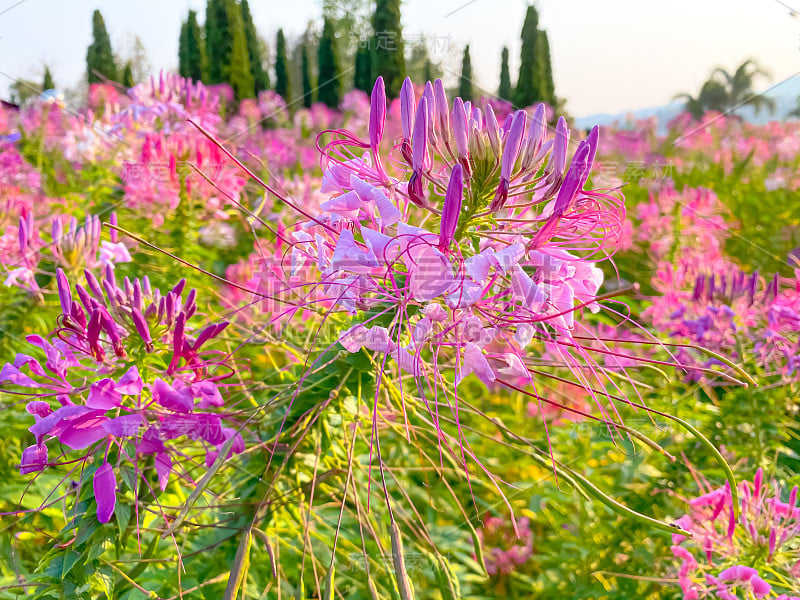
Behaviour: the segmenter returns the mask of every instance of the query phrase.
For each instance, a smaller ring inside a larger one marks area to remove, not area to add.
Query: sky
[[[713,69],[719,65],[731,71],[746,58],[754,58],[771,73],[771,79],[759,81],[756,89],[766,89],[800,72],[800,0],[675,0],[657,3],[650,0],[537,0],[541,26],[548,31],[557,96],[567,98],[567,110],[574,116],[620,112],[665,104],[681,91],[695,94]],[[202,19],[205,0],[0,0],[0,97],[8,98],[8,87],[17,77],[41,81],[44,65],[48,65],[58,86],[74,88],[84,75],[86,50],[91,41],[91,15],[95,8],[102,10],[115,52],[131,47],[134,34],[142,38],[152,69],[176,69],[179,29],[188,9],[196,9]],[[446,83],[453,84],[458,76],[463,46],[469,44],[476,86],[490,94],[497,91],[502,46],[510,47],[512,83],[518,68],[521,27],[528,1],[522,0],[403,0],[403,32],[408,39],[428,38],[430,58],[443,63]],[[320,19],[322,0],[249,0],[258,33],[271,42],[280,26],[289,37],[302,34],[309,21]]]

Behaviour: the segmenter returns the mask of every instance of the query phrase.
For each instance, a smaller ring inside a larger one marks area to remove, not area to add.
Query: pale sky
[[[731,70],[748,57],[753,57],[772,72],[772,79],[759,82],[762,90],[800,71],[800,16],[792,15],[791,6],[800,14],[800,0],[673,0],[665,3],[648,0],[537,0],[541,24],[549,33],[556,93],[568,100],[567,109],[577,117],[603,112],[613,113],[664,104],[684,90],[695,94],[712,69],[719,65]],[[86,49],[91,42],[91,13],[96,7],[102,11],[115,52],[135,35],[142,37],[152,68],[176,69],[179,27],[189,7],[197,10],[202,19],[205,0],[0,0],[0,97],[8,97],[7,86],[16,78],[41,79],[45,63],[50,67],[57,85],[73,88],[84,74]],[[428,36],[432,58],[443,62],[451,84],[459,72],[462,47],[469,42],[475,79],[480,88],[497,92],[501,46],[510,46],[512,83],[516,80],[520,46],[519,36],[527,2],[523,0],[405,0],[402,5],[404,34],[408,37]],[[279,26],[290,36],[301,34],[309,20],[320,19],[321,0],[249,0],[259,34],[271,42]]]

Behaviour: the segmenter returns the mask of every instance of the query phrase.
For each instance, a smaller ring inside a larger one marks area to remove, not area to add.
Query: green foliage
[[[354,88],[370,94],[373,84],[371,62],[371,53],[368,47],[362,45],[357,49],[355,59]]]
[[[234,3],[229,0],[208,0],[206,5],[205,36],[206,49],[208,61],[208,83],[215,84],[227,82],[226,77],[226,65],[230,64],[232,49],[232,33],[230,29],[229,5]]]
[[[95,10],[92,19],[92,29],[93,41],[87,51],[87,67],[88,83],[95,83],[102,82],[106,80],[117,81],[117,68],[115,64],[109,36],[102,16],[99,10]]]
[[[247,34],[241,10],[234,0],[227,0],[229,32],[231,37],[231,45],[230,62],[225,67],[226,79],[233,89],[235,98],[239,100],[254,97],[255,84],[248,46]]]
[[[342,93],[342,87],[341,68],[339,60],[337,43],[335,37],[335,31],[330,20],[325,18],[318,51],[318,100],[333,108],[337,108],[341,101]]]
[[[402,34],[401,21],[400,0],[376,0],[372,23],[374,35],[370,49],[372,53],[372,78],[373,82],[378,76],[383,76],[386,88],[387,98],[395,98],[398,94],[403,81],[406,75],[406,67],[404,54],[405,50]]]
[[[126,88],[130,88],[136,85],[133,77],[132,66],[130,61],[126,62],[124,70],[123,69],[122,83]]]
[[[301,48],[301,57],[302,87],[303,97],[302,95],[303,106],[309,109],[314,101],[314,89],[312,85],[311,74],[311,69],[306,45],[304,44]]]
[[[249,7],[248,0],[241,0],[241,13],[244,25],[248,55],[251,68],[251,72],[254,83],[254,90],[256,94],[269,88],[270,83],[267,71],[264,67],[264,59],[257,33]]]
[[[190,10],[186,22],[182,25],[179,49],[179,74],[195,81],[206,81],[208,77],[208,67],[204,42],[196,11]]]
[[[541,80],[540,62],[538,58],[539,48],[538,21],[539,17],[535,6],[530,5],[527,9],[521,35],[522,44],[521,51],[521,59],[514,100],[516,105],[522,107],[531,105],[543,99]]]
[[[510,78],[509,66],[508,62],[509,58],[509,53],[508,48],[504,46],[501,55],[500,85],[498,91],[498,97],[511,102],[512,96],[512,86]]]
[[[276,80],[275,91],[286,100],[290,101],[292,89],[288,62],[286,41],[283,30],[279,28],[276,38],[276,61],[275,66]]]
[[[539,68],[541,75],[541,89],[543,101],[555,107],[557,101],[555,93],[551,64],[550,52],[548,36],[546,31],[540,30],[538,34],[538,42],[537,40],[538,52],[537,60],[539,63]]]
[[[54,89],[55,85],[50,72],[49,67],[45,67],[45,72],[43,77],[42,90]]]
[[[473,101],[473,87],[471,61],[469,51],[469,45],[467,45],[464,50],[462,60],[461,71],[459,79],[459,96],[465,101]]]

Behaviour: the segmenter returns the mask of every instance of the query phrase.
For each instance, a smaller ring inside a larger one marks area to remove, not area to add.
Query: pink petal
[[[165,453],[161,452],[156,455],[154,462],[155,467],[158,477],[160,489],[163,491],[166,489],[172,468],[172,462],[170,457]]]
[[[135,437],[137,434],[142,422],[142,418],[140,414],[127,414],[111,419],[103,423],[102,426],[106,432],[115,437]]]
[[[112,466],[108,463],[104,463],[96,472],[93,479],[93,488],[97,506],[97,517],[99,522],[106,523],[110,520],[114,512],[116,500],[116,481]]]
[[[143,388],[143,382],[141,378],[137,367],[134,365],[120,378],[115,387],[115,390],[121,394],[130,395],[136,395],[140,394]]]
[[[115,382],[111,379],[105,378],[91,385],[89,394],[86,402],[86,406],[96,409],[109,410],[118,407],[121,402],[121,395],[115,388]]]
[[[160,405],[167,409],[185,413],[191,412],[194,406],[194,400],[190,392],[186,389],[178,391],[161,379],[156,379],[153,386],[153,397]]]

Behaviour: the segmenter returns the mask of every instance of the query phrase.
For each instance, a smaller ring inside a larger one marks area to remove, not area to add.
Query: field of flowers
[[[800,120],[757,127],[726,115],[682,116],[661,136],[650,120],[580,132],[544,104],[519,110],[502,101],[449,99],[441,82],[405,82],[398,99],[387,101],[381,78],[370,95],[351,90],[337,112],[320,104],[298,110],[270,90],[236,104],[231,90],[163,74],[126,92],[93,83],[86,108],[70,110],[56,97],[42,97],[18,109],[0,108],[0,457],[0,598],[172,599],[185,598],[657,598],[800,599],[800,508],[797,504],[800,281]]]

